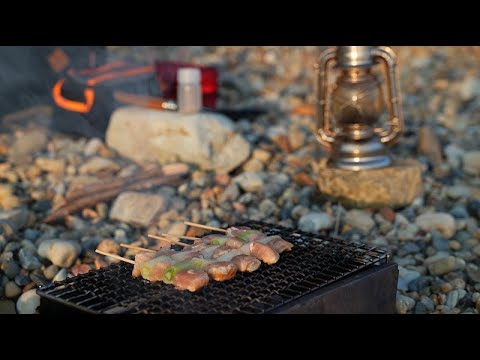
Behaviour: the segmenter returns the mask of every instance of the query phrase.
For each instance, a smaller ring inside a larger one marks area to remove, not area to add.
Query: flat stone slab
[[[411,203],[423,193],[422,175],[422,171],[420,163],[414,160],[404,160],[395,162],[392,166],[386,168],[360,171],[358,172],[349,170],[325,167],[319,170],[319,177],[317,182],[320,192],[333,200],[342,202],[345,206],[361,208],[361,207],[380,208],[384,207],[397,208],[405,206]]]

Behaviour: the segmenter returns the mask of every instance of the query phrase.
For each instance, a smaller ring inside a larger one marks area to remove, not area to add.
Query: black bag
[[[13,112],[40,105],[51,104],[51,88],[67,68],[84,68],[88,66],[92,54],[95,54],[95,60],[103,63],[107,52],[104,46],[64,46],[60,47],[50,46],[0,46],[0,88],[0,116]]]
[[[118,107],[125,104],[124,100],[137,96],[158,98],[161,94],[155,74],[155,66],[135,66],[122,61],[116,61],[94,69],[72,70],[67,71],[65,77],[58,80],[52,88],[52,96],[56,105],[53,118],[52,127],[57,131],[84,136],[88,138],[95,137],[104,139],[111,114]]]

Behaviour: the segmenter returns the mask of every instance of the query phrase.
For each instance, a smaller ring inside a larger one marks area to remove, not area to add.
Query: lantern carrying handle
[[[327,150],[331,150],[332,145],[335,141],[335,132],[332,130],[330,122],[330,108],[329,104],[330,100],[330,88],[328,80],[328,66],[335,61],[337,49],[335,46],[324,51],[315,65],[316,79],[317,108],[316,111],[317,129],[315,133],[317,139]]]
[[[374,132],[379,135],[381,142],[387,145],[391,145],[398,141],[404,130],[404,121],[401,107],[400,90],[398,86],[397,59],[395,53],[388,47],[383,46],[373,47],[372,52],[374,57],[380,60],[385,64],[387,71],[388,100],[387,105],[390,121],[390,128],[386,130],[382,128],[375,128]]]

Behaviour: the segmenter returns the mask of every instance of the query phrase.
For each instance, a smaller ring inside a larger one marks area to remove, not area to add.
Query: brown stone
[[[430,127],[425,126],[420,129],[419,134],[419,141],[417,147],[417,152],[420,154],[425,155],[432,165],[436,166],[442,163],[443,159],[441,147],[440,143],[437,137]]]
[[[114,254],[118,254],[120,250],[120,245],[118,244],[114,241],[110,239],[106,239],[102,241],[101,241],[97,247],[98,250],[109,253]]]
[[[357,172],[348,170],[324,167],[319,170],[318,186],[321,193],[335,201],[339,201],[348,207],[363,207],[380,208],[385,207],[396,208],[408,205],[423,193],[421,164],[414,160],[406,160],[402,161],[398,161],[391,166],[386,168],[361,171]]]
[[[70,270],[71,273],[75,276],[89,272],[91,269],[91,268],[88,264],[84,264],[77,262]]]
[[[295,174],[293,177],[293,181],[297,184],[301,186],[315,186],[316,183],[315,182],[308,174],[302,172],[302,173]]]
[[[20,200],[13,194],[13,190],[11,186],[10,185],[6,185],[0,184],[0,210],[5,209],[3,210],[8,210],[13,209],[19,206],[20,204]]]
[[[2,155],[2,156],[7,154],[8,153],[8,149],[7,145],[0,143],[0,155]]]
[[[393,223],[395,219],[396,215],[394,211],[390,208],[386,207],[382,208],[379,211],[383,218],[391,223]]]
[[[309,104],[301,104],[293,109],[292,113],[295,115],[304,116],[314,116],[315,114],[315,108],[313,105]]]
[[[279,135],[272,138],[272,139],[275,144],[280,147],[281,150],[288,153],[292,152],[292,147],[287,136],[283,135]]]

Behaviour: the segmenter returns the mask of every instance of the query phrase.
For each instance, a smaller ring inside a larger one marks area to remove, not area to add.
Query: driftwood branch
[[[102,182],[88,185],[81,188],[75,189],[67,193],[66,198],[67,202],[44,218],[43,222],[48,223],[55,222],[64,218],[70,214],[88,207],[94,206],[100,202],[107,201],[114,198],[122,192],[134,190],[143,190],[162,185],[177,185],[183,182],[185,175],[188,174],[188,167],[183,164],[171,164],[162,168],[150,169],[135,175],[127,177],[114,179],[108,182]]]

